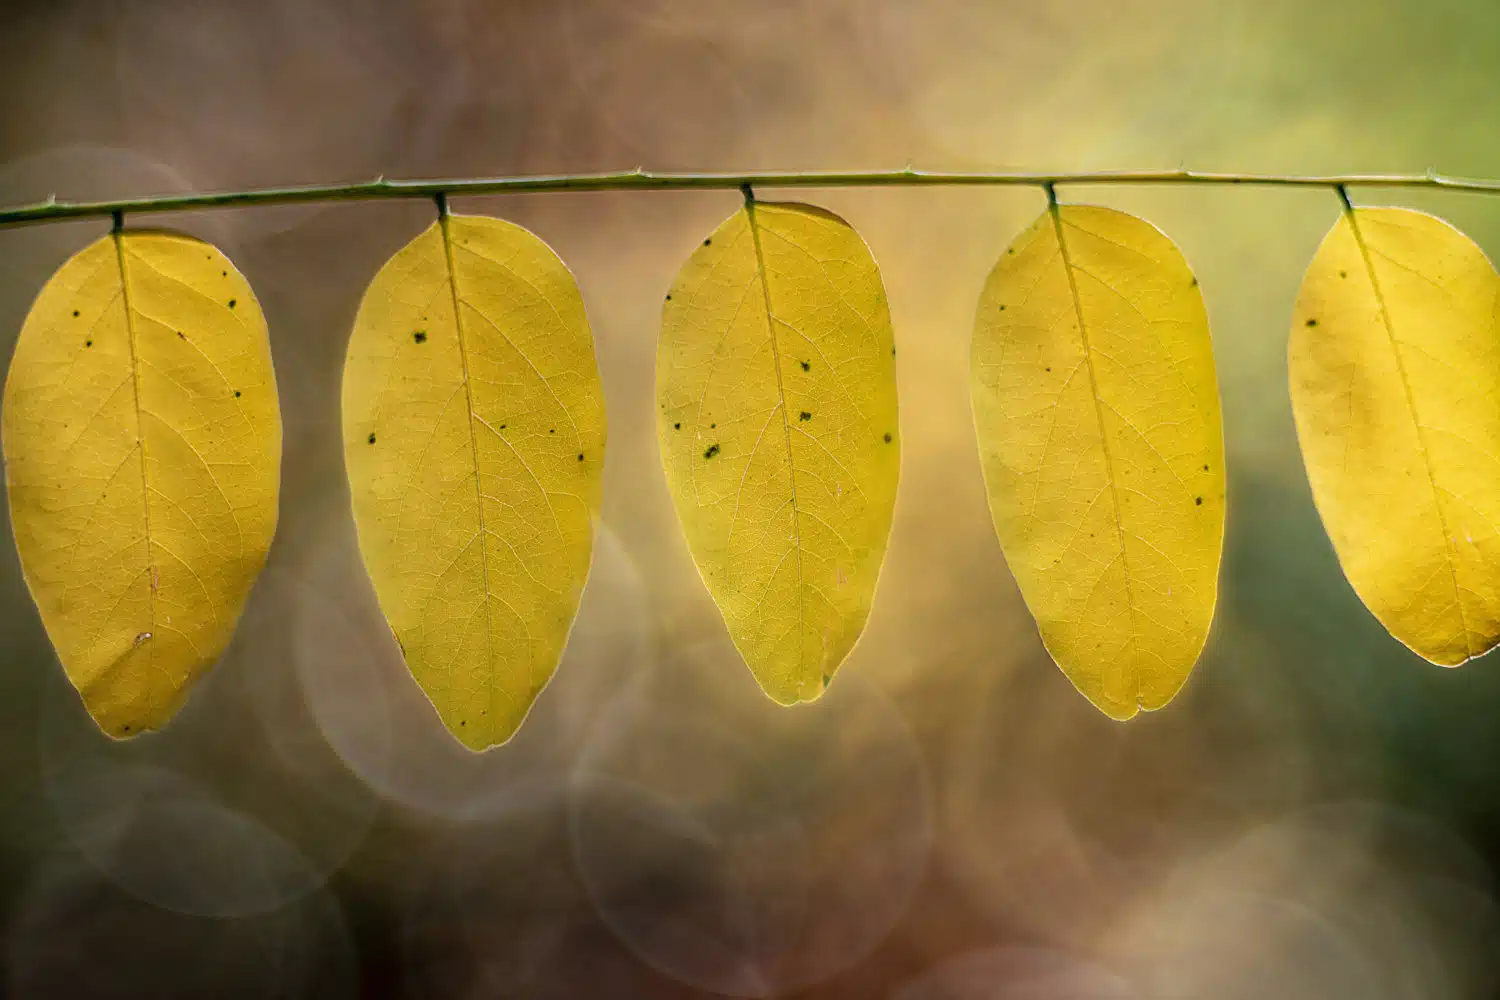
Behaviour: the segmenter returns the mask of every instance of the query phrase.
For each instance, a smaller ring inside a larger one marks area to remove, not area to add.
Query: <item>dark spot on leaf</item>
[[[1004,311],[1006,310],[1006,306],[1002,303],[999,307],[999,311]]]
[[[131,731],[131,726],[127,724],[122,727],[122,731],[127,733]]]
[[[711,238],[705,238],[703,242],[703,246],[707,246],[711,245]]]
[[[74,317],[78,317],[80,314],[79,310],[75,309],[72,314]]]
[[[372,432],[368,437],[368,443],[372,445],[376,443],[376,434]]]
[[[223,277],[227,277],[227,270],[221,270],[221,276]]]
[[[549,434],[554,434],[555,432],[555,428],[549,428]]]
[[[1315,327],[1318,325],[1318,321],[1311,318],[1307,320],[1305,325],[1308,327]]]
[[[1050,368],[1052,367],[1046,367],[1045,370],[1046,372],[1050,373],[1052,369]]]
[[[800,362],[802,370],[806,371],[810,371],[810,361],[804,360]]]
[[[680,422],[676,422],[675,424],[674,422],[674,429],[679,430],[681,429],[681,424]]]
[[[423,330],[418,330],[413,332],[413,341],[418,344],[425,343],[427,339],[427,333]]]
[[[85,346],[87,347],[91,347],[93,343],[94,342],[90,339],[85,341]]]
[[[508,425],[502,423],[499,428],[502,430],[506,430]]]
[[[827,674],[823,674],[823,683],[826,688],[831,682],[831,675]]]
[[[669,293],[665,296],[666,300],[667,301],[671,301],[672,297],[673,296]]]
[[[466,720],[462,720],[461,719],[460,724],[461,727],[466,726]]]
[[[893,438],[891,433],[888,432],[883,435],[884,442],[888,444],[892,442]]]
[[[177,335],[181,340],[185,340],[185,334],[182,330],[177,331]]]
[[[799,421],[805,422],[812,419],[812,413],[808,411],[801,411],[799,414]]]
[[[711,429],[716,429],[716,423],[711,423],[710,426]]]
[[[1013,255],[1016,253],[1015,252],[1014,248],[1008,248],[1007,250],[1007,254],[1009,255]]]
[[[1201,506],[1203,502],[1203,498],[1200,496],[1195,498],[1195,505]]]
[[[1190,282],[1190,287],[1198,287],[1199,282],[1195,275]]]
[[[235,389],[234,393],[234,397],[236,398],[240,398],[241,396],[241,391]]]
[[[1210,465],[1206,464],[1202,466],[1203,470],[1204,471],[1209,471]]]
[[[237,300],[232,298],[228,302],[228,307],[232,309],[236,308]]]
[[[720,452],[720,445],[716,442],[704,451],[704,459],[710,459]]]
[[[1343,270],[1340,270],[1339,273],[1340,278],[1347,278],[1347,271]]]
[[[581,462],[584,461],[584,453],[578,453],[577,457],[577,461]]]
[[[893,345],[891,353],[892,357],[896,357],[896,349]]]

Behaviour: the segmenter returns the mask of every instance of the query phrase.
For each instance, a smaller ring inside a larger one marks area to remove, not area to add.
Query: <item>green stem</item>
[[[242,206],[392,199],[434,199],[440,196],[494,195],[512,193],[709,189],[858,187],[911,186],[1029,186],[1047,189],[1060,185],[1243,185],[1345,189],[1349,187],[1420,188],[1500,194],[1500,180],[1453,178],[1437,174],[1316,176],[1237,174],[1190,171],[1112,171],[1077,173],[951,172],[908,169],[888,171],[722,173],[680,173],[637,170],[610,173],[431,180],[388,180],[382,177],[369,182],[150,197],[108,202],[71,202],[52,199],[40,203],[0,210],[0,228],[81,218],[116,216],[126,213],[159,213]]]

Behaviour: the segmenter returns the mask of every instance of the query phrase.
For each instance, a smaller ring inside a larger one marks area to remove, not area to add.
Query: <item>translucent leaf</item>
[[[601,384],[582,298],[569,270],[547,245],[521,227],[495,219],[454,215],[434,224],[397,253],[376,275],[359,308],[344,370],[343,415],[346,460],[360,549],[381,606],[414,676],[453,735],[473,750],[503,743],[516,731],[559,662],[586,582],[600,500],[606,428]]]
[[[1001,257],[988,279],[979,304],[972,349],[971,392],[985,481],[995,527],[1010,567],[1048,650],[1074,685],[1105,714],[1120,720],[1167,704],[1184,683],[1205,644],[1216,601],[1225,512],[1225,479],[1220,407],[1206,313],[1196,280],[1178,249],[1144,220],[1101,207],[1070,205],[1048,209]]]
[[[1360,209],[1346,212],[1327,235],[1309,267],[1296,304],[1289,348],[1290,389],[1298,435],[1316,505],[1349,582],[1372,613],[1396,638],[1433,663],[1455,666],[1500,642],[1500,327],[1496,324],[1500,279],[1480,248],[1439,218],[1402,208]]]
[[[862,240],[843,219],[808,205],[753,202],[729,218],[689,257],[666,299],[657,365],[659,438],[669,487],[694,559],[741,655],[768,696],[783,705],[817,698],[854,645],[868,616],[892,521],[900,458],[893,336],[879,270]]]
[[[281,426],[265,321],[246,281],[217,249],[189,237],[163,232],[123,231],[96,241],[65,263],[42,290],[21,331],[4,391],[3,434],[13,529],[24,575],[65,670],[100,728],[115,738],[165,725],[195,680],[226,648],[251,586],[264,563],[277,521]]]

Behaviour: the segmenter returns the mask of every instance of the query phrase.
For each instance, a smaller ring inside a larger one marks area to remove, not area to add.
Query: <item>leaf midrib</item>
[[[141,367],[138,354],[137,335],[130,295],[128,275],[122,232],[117,228],[111,233],[121,287],[121,300],[124,313],[131,368],[131,375],[136,423],[136,443],[142,488],[142,503],[150,627],[145,639],[149,643],[157,629],[157,572],[154,561],[150,513],[150,501],[151,489],[148,476],[145,450],[144,417],[141,399]],[[152,648],[148,646],[146,656],[148,664],[154,664]],[[131,650],[141,643],[138,635]]]
[[[488,538],[484,522],[484,500],[475,422],[476,418],[466,346],[461,315],[461,296],[457,287],[457,275],[453,257],[448,212],[443,210],[438,219],[445,260],[461,366],[461,371],[466,402],[466,422],[469,434],[474,470],[478,540],[481,558],[482,595],[485,617],[485,656],[487,665],[493,662],[493,630],[487,561]],[[495,688],[492,683],[486,691],[490,708],[494,709]]]
[[[796,556],[797,576],[797,660],[798,668],[797,695],[801,697],[801,677],[804,666],[803,655],[806,626],[806,605],[800,522],[790,424],[784,386],[779,345],[775,327],[776,321],[772,306],[769,283],[755,211],[755,199],[747,197],[745,208],[755,254],[757,275],[763,295],[768,335],[771,346],[779,402],[783,419],[784,440],[787,456],[793,527],[793,545]]]
[[[1072,261],[1068,251],[1059,208],[1056,202],[1052,200],[1048,210],[1052,220],[1055,235],[1067,279],[1083,349],[1085,366],[1089,377],[1091,397],[1108,479],[1122,567],[1128,612],[1131,623],[1128,642],[1135,643],[1137,634],[1136,623],[1137,611],[1133,595],[1130,569],[1121,514],[1121,508],[1112,455],[1104,422],[1103,410],[1094,363]],[[1131,699],[1132,707],[1140,709],[1140,678],[1138,670],[1132,669],[1129,675],[1133,689]]]
[[[1461,590],[1457,577],[1457,554],[1438,489],[1436,475],[1411,384],[1394,330],[1393,321],[1377,276],[1372,255],[1359,228],[1354,208],[1345,208],[1345,214],[1367,275],[1401,382],[1408,413],[1412,421],[1438,520],[1453,588],[1454,602],[1463,636],[1465,661],[1477,655],[1472,643],[1472,634],[1465,617]]]

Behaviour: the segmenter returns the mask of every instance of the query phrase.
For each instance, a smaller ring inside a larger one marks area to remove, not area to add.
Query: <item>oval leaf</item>
[[[667,480],[694,559],[739,651],[767,695],[784,705],[818,698],[860,635],[869,611],[889,535],[900,464],[893,335],[879,271],[864,242],[845,221],[823,210],[802,204],[751,202],[717,228],[689,258],[666,299],[657,363],[658,428]]]
[[[1205,644],[1215,606],[1226,506],[1221,414],[1206,314],[1197,282],[1179,251],[1160,231],[1141,219],[1105,208],[1071,205],[1050,207],[1002,256],[988,278],[979,305],[972,349],[971,393],[991,514],[1007,560],[1050,653],[1080,692],[1105,714],[1120,720],[1167,704],[1184,683]]]
[[[523,228],[494,218],[447,215],[399,251],[378,273],[361,302],[348,350],[342,387],[345,452],[360,549],[381,606],[414,676],[456,739],[475,751],[504,742],[516,731],[559,662],[587,579],[600,500],[606,428],[602,389],[582,297],[567,267],[547,245]]]
[[[277,519],[281,426],[265,321],[246,280],[217,249],[190,237],[162,232],[122,231],[96,241],[65,263],[41,291],[20,333],[4,392],[3,437],[12,524],[23,572],[63,666],[98,726],[112,737],[128,737],[167,723],[196,679],[225,649],[272,540]]]
[[[1500,279],[1482,251],[1465,236],[1435,216],[1404,209],[1358,209],[1345,213],[1326,236],[1309,267],[1296,304],[1289,348],[1290,391],[1298,435],[1316,505],[1349,582],[1376,618],[1400,641],[1435,664],[1456,665],[1490,650],[1500,639],[1500,333],[1496,313]]]

